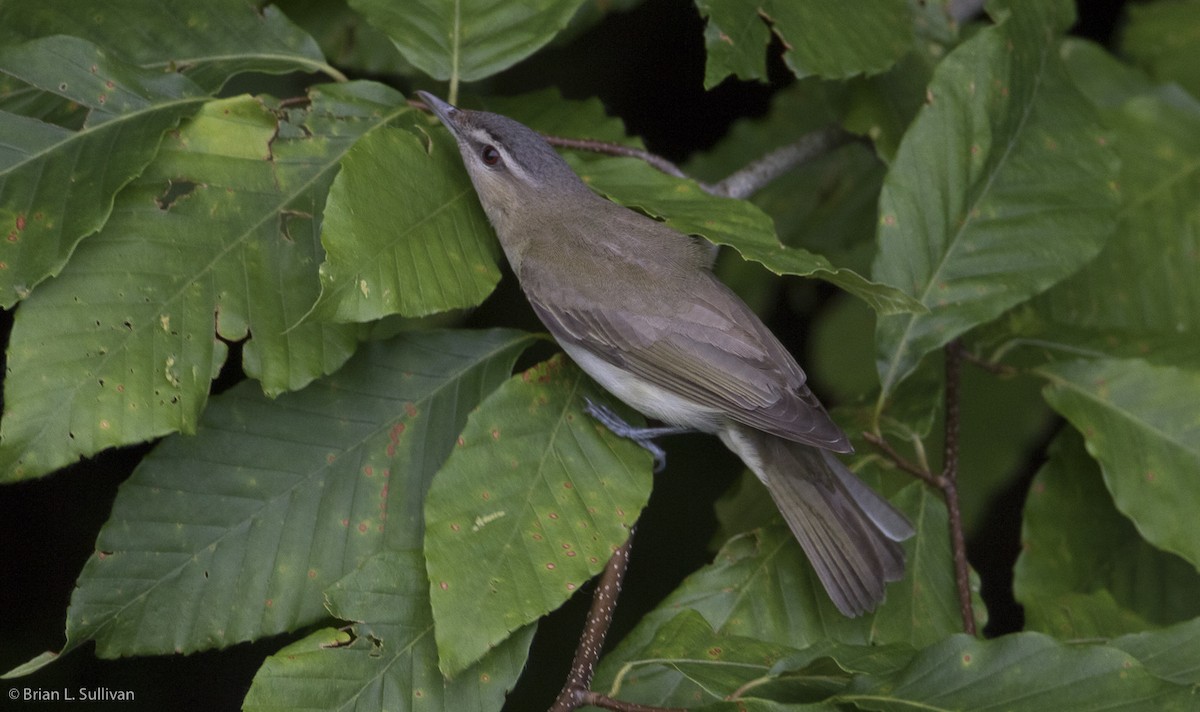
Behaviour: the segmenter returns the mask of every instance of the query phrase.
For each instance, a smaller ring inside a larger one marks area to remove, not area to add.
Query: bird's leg
[[[631,440],[651,453],[654,459],[654,472],[658,473],[666,466],[666,452],[653,440],[659,437],[693,432],[692,428],[685,426],[636,427],[629,424],[607,406],[593,402],[590,398],[585,398],[586,403],[584,411],[602,424],[617,436]]]

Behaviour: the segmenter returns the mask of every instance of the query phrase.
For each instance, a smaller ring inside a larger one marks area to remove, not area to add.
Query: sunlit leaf
[[[492,231],[458,159],[458,147],[443,130],[436,133],[428,146],[409,131],[384,128],[363,138],[348,152],[330,189],[321,238],[327,257],[321,268],[322,293],[313,313],[317,318],[333,321],[368,321],[392,314],[418,316],[476,305],[485,299],[500,279]]]
[[[404,108],[399,95],[374,83],[359,83],[315,88],[310,107],[288,111],[284,120],[260,101],[246,96],[212,102],[165,141],[156,159],[121,194],[103,231],[83,241],[59,276],[36,290],[17,313],[9,345],[4,417],[0,433],[0,478],[19,479],[45,473],[108,447],[137,442],[175,431],[193,431],[212,379],[226,358],[226,341],[244,340],[243,367],[271,394],[298,388],[341,365],[357,346],[357,326],[300,322],[317,297],[318,230],[325,193],[341,158],[359,136]]]
[[[245,382],[213,399],[194,437],[173,436],[152,451],[120,489],[111,514],[78,581],[67,616],[67,650],[94,639],[100,657],[188,652],[252,640],[315,623],[326,615],[323,592],[387,545],[400,548],[419,547],[423,529],[420,506],[430,479],[449,452],[468,411],[510,374],[513,362],[532,339],[519,332],[500,330],[484,332],[428,332],[370,345],[338,373],[303,390],[270,401],[253,382]],[[410,584],[394,580],[384,593],[400,596]]]
[[[427,534],[425,548],[441,670],[452,677],[516,630],[559,606],[607,562],[613,552],[624,542],[650,494],[650,455],[632,442],[616,437],[583,411],[586,397],[601,402],[601,392],[576,368],[559,355],[511,379],[472,414],[456,448],[434,481],[426,505]]]
[[[205,98],[197,85],[178,75],[145,70],[126,64],[86,41],[69,37],[51,37],[0,51],[0,71],[86,107],[89,115],[77,132],[0,110],[0,233],[7,237],[0,241],[0,306],[7,308],[27,296],[37,284],[60,270],[80,240],[99,229],[111,213],[115,194],[141,172],[157,151],[164,132],[198,109]]]

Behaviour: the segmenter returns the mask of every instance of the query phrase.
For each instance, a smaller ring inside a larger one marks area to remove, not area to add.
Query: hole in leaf
[[[182,199],[193,193],[198,185],[196,182],[190,181],[182,178],[168,181],[168,185],[164,193],[155,199],[156,203],[160,209],[165,211],[170,209],[177,201]]]

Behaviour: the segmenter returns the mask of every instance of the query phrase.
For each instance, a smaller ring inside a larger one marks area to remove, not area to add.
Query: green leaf
[[[374,76],[393,75],[409,77],[419,74],[404,59],[388,37],[372,26],[359,14],[353,11],[344,0],[282,0],[276,4],[292,21],[311,34],[331,63],[344,70],[349,69],[362,76]]]
[[[730,539],[717,555],[714,563],[696,572],[637,624],[616,650],[603,659],[593,689],[604,690],[625,700],[654,705],[683,705],[694,699],[696,688],[676,670],[663,666],[650,647],[661,629],[682,610],[696,610],[720,636],[739,636],[802,650],[831,643],[859,646],[897,644],[910,647],[928,645],[962,628],[946,531],[946,513],[938,497],[917,484],[911,484],[894,501],[913,521],[918,534],[905,543],[908,556],[905,579],[890,585],[885,603],[873,613],[853,620],[837,612],[786,526],[776,524]],[[820,655],[834,654],[821,648]]]
[[[469,409],[509,376],[514,360],[533,340],[520,332],[499,330],[484,332],[426,332],[368,345],[336,375],[271,401],[251,382],[244,382],[214,399],[194,437],[173,436],[154,449],[121,487],[109,518],[77,583],[67,615],[67,650],[94,639],[100,657],[189,652],[253,640],[315,623],[325,615],[323,591],[384,547],[417,548],[422,538],[422,497],[434,472],[449,453]]]
[[[243,367],[270,395],[297,388],[340,366],[357,347],[357,326],[299,322],[318,296],[317,264],[322,252],[317,238],[324,195],[342,157],[358,136],[406,109],[396,93],[369,82],[316,88],[309,108],[286,111],[284,120],[252,97],[213,101],[165,141],[156,159],[120,194],[104,230],[81,243],[61,274],[35,291],[16,315],[9,346],[0,462],[4,478],[11,480],[39,475],[111,446],[138,442],[174,431],[192,432],[207,397],[210,381],[226,358],[226,340],[244,340]]]
[[[764,682],[773,676],[773,670],[780,661],[796,655],[798,651],[792,648],[747,637],[717,634],[702,616],[693,610],[685,609],[660,628],[644,653],[649,658],[680,673],[691,685],[702,691],[704,701],[723,700],[755,680]]]
[[[479,80],[500,72],[532,54],[551,41],[568,23],[584,0],[538,0],[520,3],[498,3],[487,0],[414,0],[401,4],[383,0],[350,0],[350,6],[365,16],[371,24],[385,32],[408,61],[434,79],[453,82]]]
[[[914,654],[913,648],[901,645],[849,645],[830,642],[816,644],[801,650],[748,637],[722,634],[714,631],[699,613],[686,608],[659,629],[654,639],[644,651],[646,663],[679,672],[683,677],[681,692],[674,697],[682,704],[711,703],[701,709],[721,709],[718,701],[733,699],[750,702],[759,697],[764,704],[768,700],[819,700],[841,692],[856,673],[886,673],[904,667]],[[646,669],[627,665],[623,671],[635,690]],[[613,686],[612,696],[620,694],[623,680],[619,677]],[[821,707],[789,706],[785,709],[825,709]]]
[[[1190,618],[1200,615],[1200,577],[1195,568],[1177,557],[1150,546],[1139,535],[1131,522],[1118,512],[1104,484],[1097,464],[1085,453],[1082,436],[1068,429],[1050,447],[1050,459],[1034,479],[1025,506],[1022,531],[1022,551],[1014,572],[1014,593],[1025,609],[1027,629],[1049,633],[1061,639],[1106,637]]]
[[[313,313],[322,320],[365,322],[393,314],[420,316],[479,304],[490,294],[500,279],[492,230],[461,164],[455,142],[443,131],[435,132],[428,146],[410,132],[386,127],[368,134],[349,151],[330,189],[321,236],[327,257],[320,270],[322,292]]]
[[[956,49],[937,66],[925,106],[903,140],[885,181],[880,201],[879,246],[872,278],[904,289],[929,309],[926,313],[880,317],[877,328],[877,365],[884,399],[914,369],[924,355],[1072,274],[1096,255],[1112,231],[1116,201],[1116,161],[1093,110],[1071,84],[1057,51],[1066,4],[1021,0],[999,25],[982,30]]]
[[[1160,0],[1154,3],[1134,4],[1127,6],[1128,19],[1124,26],[1120,44],[1121,53],[1129,57],[1157,82],[1176,82],[1191,93],[1193,97],[1200,97],[1200,45],[1200,3],[1195,0]]]
[[[513,636],[455,679],[447,680],[438,671],[423,559],[418,551],[383,551],[368,559],[363,566],[336,583],[328,592],[330,613],[343,620],[363,621],[351,626],[349,633],[331,629],[321,630],[269,657],[256,675],[243,707],[248,712],[290,711],[300,709],[376,710],[407,709],[418,701],[421,709],[449,712],[491,712],[499,709],[523,668],[534,627],[530,627]]]
[[[1149,670],[1156,675],[1176,683],[1192,685],[1200,684],[1200,619],[1194,619],[1165,629],[1127,635],[1111,640],[1111,646],[1127,652],[1135,657]]]
[[[197,109],[205,99],[193,83],[179,75],[143,70],[122,62],[88,42],[70,37],[51,37],[0,51],[0,71],[87,107],[89,116],[77,132],[0,110],[0,232],[7,237],[0,242],[0,307],[9,308],[45,279],[59,272],[80,240],[100,228],[111,213],[115,194],[141,172],[157,151],[164,132]]]
[[[1200,466],[1200,372],[1152,365],[1140,360],[1105,360],[1051,363],[1038,371],[1050,381],[1044,392],[1048,402],[1085,436],[1088,451],[1100,464],[1103,477],[1119,511],[1132,520],[1143,537],[1157,547],[1177,554],[1200,569],[1200,545],[1191,519],[1200,508],[1200,485],[1195,478]]]
[[[127,0],[91,5],[84,9],[75,0],[39,0],[35,2],[6,2],[0,12],[0,22],[12,35],[31,38],[62,34],[83,38],[132,63],[165,77],[179,71],[209,92],[219,90],[232,75],[245,72],[284,73],[296,71],[321,72],[335,78],[345,78],[327,63],[313,39],[293,24],[273,5],[260,7],[242,0],[207,0],[202,3],[176,3],[153,0]]]
[[[1200,269],[1200,215],[1193,209],[1200,190],[1200,102],[1174,89],[1161,90],[1093,44],[1071,43],[1065,53],[1072,76],[1096,106],[1113,133],[1121,163],[1120,180],[1122,201],[1115,234],[1100,254],[1080,272],[1052,288],[1006,325],[1011,341],[1000,347],[1005,350],[1015,346],[1049,358],[1072,359],[1084,354],[1143,358],[1164,364],[1200,368],[1200,280],[1194,278]]]
[[[1158,678],[1129,655],[1112,648],[1064,644],[1037,633],[1022,633],[986,641],[959,634],[921,651],[908,667],[894,674],[859,677],[838,701],[873,710],[952,709],[1019,709],[1023,712],[1108,709],[1185,710],[1195,706],[1191,689]]]
[[[651,482],[649,454],[632,442],[615,436],[582,411],[586,397],[601,403],[606,398],[579,370],[559,355],[507,381],[472,414],[455,450],[433,482],[426,504],[427,532],[425,546],[440,668],[452,678],[511,633],[559,606],[603,566],[625,539],[649,497]]]
[[[825,258],[802,249],[783,246],[775,235],[771,218],[748,201],[714,196],[704,192],[694,181],[675,178],[662,173],[636,158],[611,158],[584,162],[568,156],[569,161],[586,182],[616,202],[639,209],[684,233],[698,235],[716,244],[733,246],[744,258],[758,262],[774,273],[818,277],[835,284],[861,298],[881,313],[897,313],[922,308],[919,304],[898,289],[869,281],[851,270],[833,267]]]
[[[731,75],[746,80],[767,81],[766,49],[772,33],[778,36],[784,47],[783,60],[796,76],[802,78],[813,74],[831,78],[843,78],[858,74],[871,74],[885,70],[912,46],[914,38],[911,12],[907,0],[864,0],[848,6],[840,6],[816,0],[696,0],[697,8],[707,20],[705,35],[707,57],[705,88],[710,89]]]

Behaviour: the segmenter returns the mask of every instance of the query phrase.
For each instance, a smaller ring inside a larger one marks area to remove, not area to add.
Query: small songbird
[[[417,93],[456,139],[469,177],[526,297],[547,329],[571,358],[599,384],[640,413],[668,424],[665,428],[633,429],[602,408],[590,411],[615,431],[633,438],[662,457],[649,436],[692,429],[715,434],[761,479],[839,611],[853,617],[874,609],[884,599],[886,582],[901,579],[905,567],[901,542],[915,533],[905,517],[854,475],[833,453],[851,452],[849,441],[807,386],[805,372],[749,307],[711,273],[711,252],[703,242],[595,194],[537,132],[511,119],[493,113],[461,110],[425,92]]]

